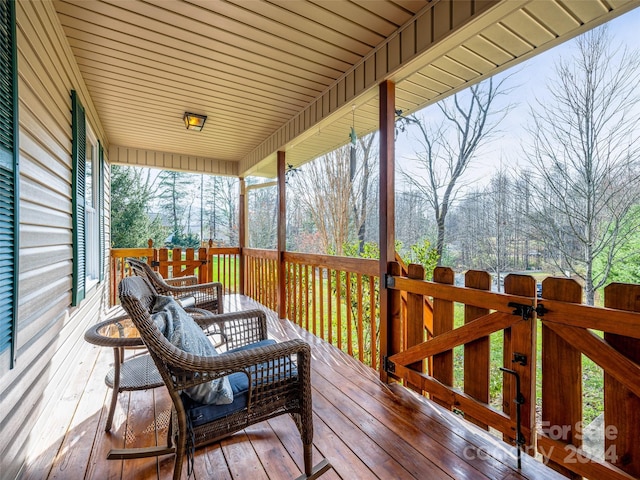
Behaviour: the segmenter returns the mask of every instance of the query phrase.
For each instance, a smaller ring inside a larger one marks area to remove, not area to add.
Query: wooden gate
[[[522,450],[531,455],[540,452],[546,462],[569,477],[627,479],[640,477],[640,313],[640,285],[612,284],[605,289],[605,308],[581,305],[582,289],[575,281],[563,278],[547,278],[542,284],[542,298],[536,298],[536,280],[526,275],[508,275],[505,280],[505,293],[490,292],[490,274],[471,270],[465,274],[465,287],[454,286],[454,274],[450,268],[437,267],[433,283],[422,280],[421,274],[393,275],[386,279],[387,288],[392,290],[390,311],[395,313],[390,321],[394,328],[409,331],[404,341],[395,333],[383,365],[388,376],[429,397],[444,407],[456,411],[483,429],[497,429],[513,445],[518,438]],[[587,454],[582,444],[585,433],[582,408],[583,355],[588,357],[604,370],[604,428],[591,435],[604,437],[604,450],[599,455]],[[502,346],[502,409],[490,405],[488,388],[490,373],[495,377],[495,366],[489,361],[490,342],[500,341],[490,334],[503,331]],[[454,348],[464,348],[463,385],[454,386]],[[433,337],[427,339],[424,333],[424,296],[433,300]],[[455,303],[464,304],[464,322],[454,326],[454,307]],[[541,392],[536,416],[536,380]],[[407,292],[406,306],[402,306],[399,292]],[[538,333],[542,343],[537,346]],[[410,273],[417,266],[409,266]],[[397,265],[390,270],[398,272]]]

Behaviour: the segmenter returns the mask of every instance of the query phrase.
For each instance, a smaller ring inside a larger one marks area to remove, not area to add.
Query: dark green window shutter
[[[84,299],[85,293],[86,272],[85,249],[85,186],[86,178],[85,174],[86,158],[86,135],[85,112],[76,92],[72,89],[72,151],[73,173],[72,183],[73,209],[73,282],[72,305],[77,305]]]
[[[104,197],[105,193],[104,183],[105,179],[104,170],[104,152],[101,144],[99,141],[99,166],[98,164],[99,172],[98,185],[99,193],[98,209],[99,229],[99,252],[100,256],[99,263],[99,276],[100,282],[104,281],[105,265],[105,232],[104,209],[104,205],[105,201]]]
[[[19,129],[18,114],[16,32],[15,27],[15,4],[13,0],[0,0],[0,178],[0,354],[10,349],[10,367],[13,368],[16,355],[16,329],[18,282],[19,239],[18,200],[19,171],[18,164],[19,153],[18,144]]]

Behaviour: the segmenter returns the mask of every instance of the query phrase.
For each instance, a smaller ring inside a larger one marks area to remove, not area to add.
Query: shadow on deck
[[[565,478],[524,454],[521,469],[517,471],[515,450],[441,407],[397,385],[386,385],[380,381],[376,372],[290,322],[278,320],[274,312],[269,311],[269,336],[279,340],[302,338],[311,344],[313,356],[312,371],[314,421],[314,464],[323,456],[334,466],[322,479],[441,479]],[[105,387],[103,379],[113,360],[112,349],[91,346],[84,363],[72,367],[77,369],[76,382],[68,388],[58,404],[57,411],[39,422],[27,464],[21,479],[170,479],[173,468],[173,456],[132,460],[106,460],[107,451],[113,448],[165,445],[171,399],[163,388],[120,394],[111,433],[104,430],[111,392]],[[246,429],[218,443],[196,450],[193,479],[277,479],[294,478],[302,473],[302,445],[293,421],[285,415]],[[226,298],[226,311],[262,307],[251,299],[233,295]],[[182,477],[187,478],[186,465]]]

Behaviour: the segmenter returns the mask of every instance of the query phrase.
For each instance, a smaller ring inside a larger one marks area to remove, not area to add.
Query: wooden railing
[[[612,284],[604,290],[605,308],[581,305],[582,289],[575,281],[550,277],[543,282],[543,298],[536,298],[536,281],[530,276],[510,275],[505,278],[504,293],[490,292],[491,278],[488,272],[470,271],[465,274],[465,287],[454,287],[454,271],[438,266],[431,282],[425,281],[422,266],[393,264],[385,283],[390,291],[390,351],[380,360],[379,263],[374,260],[284,252],[286,318],[377,370],[382,362],[388,375],[412,389],[457,412],[482,428],[499,432],[513,445],[518,437],[517,420],[520,416],[521,449],[532,456],[538,451],[549,464],[569,477],[625,479],[640,478],[640,415],[640,312],[640,285]],[[177,252],[149,249],[112,250],[112,281],[127,274],[121,260],[127,256],[154,260],[160,272],[169,276],[196,274],[202,281],[221,280],[229,293],[239,287],[239,249],[205,249]],[[278,253],[274,250],[244,249],[244,292],[272,310],[278,310]],[[604,429],[596,433],[585,433],[582,406],[583,355],[589,358],[604,370]],[[586,453],[581,444],[597,435],[606,441],[599,458]],[[489,403],[489,381],[500,378],[502,403]],[[462,348],[463,365],[454,369],[454,351]],[[493,345],[503,352],[498,361],[490,359]],[[536,411],[536,380],[541,394]],[[542,344],[536,345],[539,332]],[[500,366],[511,372],[499,372]],[[521,389],[516,389],[516,375]],[[456,323],[456,312],[462,312]]]
[[[376,260],[285,252],[283,255],[286,275],[286,316],[290,320],[374,368],[378,368],[379,360],[379,322],[377,309],[378,301],[378,264]],[[273,250],[244,249],[245,263],[245,293],[273,310],[277,309],[278,276],[277,271],[277,252]]]
[[[422,281],[419,275],[395,275],[387,282],[392,290],[391,306],[402,304],[401,291],[407,294],[406,326],[401,325],[402,316],[394,316],[391,330],[404,329],[423,333],[423,296],[433,298],[434,337],[427,340],[418,333],[408,336],[408,342],[390,355],[386,364],[388,374],[486,429],[494,428],[513,444],[517,436],[517,415],[521,418],[522,449],[533,456],[538,451],[554,468],[571,477],[626,479],[640,477],[640,445],[638,441],[640,400],[640,313],[640,289],[639,285],[612,284],[605,289],[605,308],[580,305],[583,290],[572,280],[550,277],[543,282],[543,298],[536,298],[535,280],[530,276],[510,275],[505,278],[505,294],[489,292],[490,276],[487,272],[467,271],[464,287],[453,287],[453,271],[447,268],[436,268],[433,282]],[[582,407],[583,353],[604,370],[604,428],[590,433],[584,427]],[[504,373],[502,384],[502,409],[490,406],[488,396],[489,377],[493,374],[489,358],[490,342],[496,341],[496,332],[502,332],[503,367],[517,374],[521,392],[516,392],[515,374]],[[461,389],[454,388],[453,348],[464,346],[464,381]],[[596,437],[603,437],[606,441],[601,457],[587,454],[581,446],[586,439],[595,444]],[[454,328],[454,303],[464,304],[464,323]],[[537,352],[537,325],[542,331],[541,373],[536,371]],[[541,414],[536,418],[536,375],[541,377]],[[428,358],[433,360],[432,372],[427,373],[423,365]]]
[[[251,297],[272,310],[277,310],[277,293],[278,289],[277,276],[277,252],[274,250],[267,250],[244,248],[243,252],[245,264],[245,294]]]
[[[225,293],[239,293],[240,289],[240,280],[239,261],[240,249],[236,247],[212,247],[193,249],[181,249],[153,248],[151,241],[148,248],[111,249],[110,301],[113,306],[117,303],[117,286],[122,278],[131,274],[124,258],[131,257],[145,261],[165,278],[175,278],[196,275],[198,283],[222,282]]]
[[[284,257],[287,275],[287,318],[319,337],[329,342],[373,368],[378,368],[379,338],[378,292],[379,282],[379,265],[376,260],[285,252]]]

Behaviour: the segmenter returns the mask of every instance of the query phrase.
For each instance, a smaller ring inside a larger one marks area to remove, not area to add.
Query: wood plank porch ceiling
[[[275,151],[287,149],[287,161],[296,166],[346,143],[355,105],[355,123],[360,136],[377,128],[377,82],[389,78],[397,83],[397,107],[406,112],[414,111],[639,5],[640,0],[375,0],[227,0],[54,0],[54,5],[92,99],[110,148],[110,162],[166,166],[158,152],[172,152],[189,158],[181,169],[236,175],[275,175]],[[186,131],[181,118],[185,110],[208,115],[203,132]],[[208,162],[217,167],[199,168]]]

